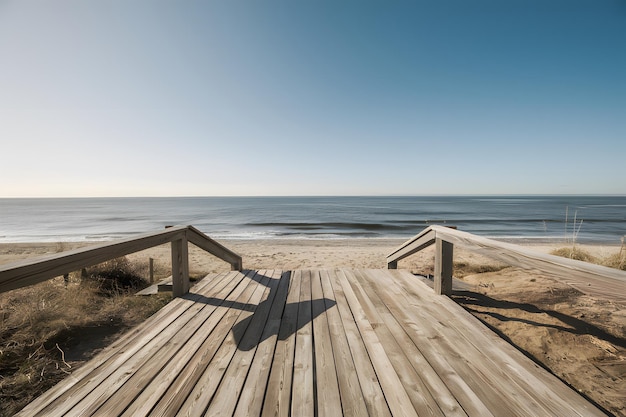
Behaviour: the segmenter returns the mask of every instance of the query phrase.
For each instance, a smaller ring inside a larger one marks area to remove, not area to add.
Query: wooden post
[[[171,244],[172,266],[172,274],[173,296],[178,297],[188,293],[190,287],[189,276],[188,251],[188,244],[186,236],[181,239],[172,241]]]
[[[453,258],[453,244],[436,237],[435,243],[436,245],[435,260],[434,283],[434,289],[436,294],[445,295],[451,295],[452,291]]]
[[[154,259],[150,257],[149,260],[149,279],[151,284],[153,284],[154,280]]]

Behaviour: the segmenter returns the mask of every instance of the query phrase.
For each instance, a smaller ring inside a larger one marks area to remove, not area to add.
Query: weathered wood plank
[[[467,415],[441,378],[433,368],[410,338],[402,324],[392,313],[391,310],[399,301],[388,292],[378,290],[378,285],[389,285],[385,280],[385,271],[368,271],[364,276],[370,278],[372,287],[371,291],[375,293],[385,305],[388,313],[382,314],[385,322],[391,332],[401,345],[407,356],[411,361],[413,367],[419,375],[425,386],[435,399],[439,407],[446,416],[465,416]]]
[[[406,292],[400,290],[392,279],[385,279],[390,275],[381,273],[379,291],[386,293],[386,297],[396,299],[394,303],[387,305],[391,312],[405,330],[408,336],[426,359],[430,365],[440,377],[448,389],[469,416],[495,416],[456,370],[448,361],[445,353],[437,349],[433,343],[436,339],[430,340],[422,328],[428,324],[420,318],[415,316],[414,310],[419,310],[420,306],[406,296]],[[433,291],[420,281],[416,281],[416,286],[423,285],[423,291]]]
[[[264,278],[268,278],[267,290],[262,300],[255,310],[244,332],[235,336],[238,340],[237,349],[208,407],[205,412],[206,415],[233,415],[243,389],[244,384],[247,378],[263,332],[269,318],[280,281],[280,271],[272,271],[272,273],[266,273]],[[249,376],[258,383],[258,374]],[[264,380],[261,385],[266,385]]]
[[[555,377],[542,369],[516,349],[485,326],[477,319],[457,304],[444,298],[434,297],[427,297],[428,292],[416,291],[411,274],[404,271],[393,271],[392,276],[402,287],[404,292],[415,296],[423,312],[433,317],[448,317],[445,328],[439,327],[437,331],[447,341],[450,331],[461,337],[458,345],[479,351],[483,369],[495,369],[493,379],[499,381],[498,386],[507,386],[509,380],[514,379],[515,389],[523,392],[513,398],[523,399],[524,406],[538,406],[543,408],[532,411],[544,415],[578,415],[599,416],[604,415],[580,396],[575,394]],[[529,405],[528,398],[533,398]],[[461,353],[466,354],[465,348]]]
[[[372,363],[369,359],[369,355],[356,323],[355,318],[346,297],[344,289],[344,284],[345,280],[340,279],[339,275],[343,273],[339,270],[331,271],[330,280],[334,293],[337,302],[337,306],[355,366],[356,373],[359,381],[368,412],[369,416],[391,416],[391,412],[388,405],[375,370]]]
[[[170,384],[168,381],[165,392],[151,410],[149,415],[159,416],[166,415],[176,415],[186,400],[191,390],[195,387],[220,348],[230,333],[233,326],[242,314],[243,309],[231,308],[235,305],[245,304],[249,303],[258,286],[256,282],[250,278],[254,277],[255,271],[248,271],[245,276],[237,291],[232,293],[227,299],[227,303],[224,304],[225,314],[220,320],[212,333],[205,336],[201,346],[195,352],[192,358],[185,363],[183,369],[177,374],[173,375],[175,379]],[[215,297],[215,293],[203,293],[204,296],[211,298]],[[243,276],[240,272],[235,274]]]
[[[342,409],[335,360],[332,347],[329,325],[326,312],[327,306],[324,300],[324,295],[321,280],[321,276],[319,271],[313,271],[311,276],[313,327],[314,345],[315,378],[316,390],[316,410],[318,416],[323,416],[334,417],[342,414]]]
[[[421,307],[410,309],[415,320],[423,324],[419,328],[439,352],[444,352],[447,361],[495,415],[543,415],[547,416],[576,415],[575,409],[552,394],[552,384],[545,384],[536,379],[531,386],[519,376],[520,369],[516,369],[515,361],[508,355],[491,355],[492,339],[483,337],[479,329],[484,326],[476,319],[466,321],[463,326],[458,326],[459,312],[453,313],[446,305],[451,308],[455,303],[448,299],[434,296],[432,290],[424,291],[413,290],[415,282],[410,282],[410,274],[406,273],[399,279],[404,279],[404,288],[400,292],[415,300],[412,303]],[[552,398],[548,401],[544,401],[548,397]],[[525,362],[531,363],[526,357]]]
[[[424,309],[411,309],[414,320],[421,323],[420,330],[423,337],[430,341],[431,345],[455,371],[495,416],[539,415],[549,415],[546,410],[531,401],[519,400],[520,389],[514,381],[494,363],[488,361],[480,350],[473,346],[469,345],[454,331],[449,331],[449,324],[454,318],[442,311],[437,315],[428,314]],[[497,385],[492,383],[498,381]]]
[[[301,284],[297,326],[293,375],[291,409],[291,414],[295,416],[311,416],[315,415],[314,384],[313,343],[312,322],[311,283],[311,271],[306,270],[302,272],[302,280]]]
[[[330,273],[326,269],[320,272],[322,288],[324,297],[333,354],[335,361],[335,366],[340,394],[343,415],[349,417],[358,417],[368,415],[367,407],[357,374],[356,366],[352,356],[337,304],[335,296],[330,279]]]
[[[351,284],[355,279],[350,271],[339,271],[338,276],[341,283],[347,301],[350,306],[353,316],[362,338],[379,381],[389,408],[392,414],[396,415],[411,416],[418,416],[412,405],[411,401],[402,383],[395,372],[391,363],[385,351],[359,301],[355,294]]]
[[[226,337],[218,350],[189,394],[186,400],[181,407],[184,411],[183,415],[199,417],[203,415],[218,387],[232,359],[237,351],[238,342],[232,333]],[[241,324],[240,332],[245,332],[250,321],[249,319],[254,313],[258,305],[269,290],[267,289],[269,278],[259,271],[261,276],[260,285],[256,285],[254,292],[248,303],[249,308],[242,311],[239,317],[237,324]]]
[[[291,274],[284,271],[281,275],[279,286],[264,330],[247,379],[241,393],[234,416],[239,417],[245,417],[260,414],[268,385],[271,368],[281,323],[281,319],[285,306],[289,288]]]
[[[358,280],[352,286],[385,349],[398,376],[402,382],[408,394],[415,409],[420,416],[466,416],[461,407],[410,339],[402,327],[389,311],[383,299],[383,293],[375,287],[379,283],[374,276],[374,271],[353,271]],[[432,393],[436,393],[438,399],[434,398]]]
[[[266,393],[262,411],[262,416],[266,417],[275,416],[280,417],[289,416],[291,404],[291,392],[295,347],[295,336],[297,328],[301,281],[302,275],[301,271],[294,271],[291,275],[290,285],[287,298],[287,302],[283,314]]]
[[[98,410],[106,415],[122,415],[126,416],[147,415],[150,411],[178,379],[180,383],[180,375],[185,375],[185,371],[196,364],[209,362],[207,359],[216,340],[223,340],[231,327],[227,314],[237,299],[242,296],[246,289],[251,287],[249,280],[244,280],[244,274],[235,274],[236,279],[231,283],[236,285],[232,291],[214,291],[201,293],[204,298],[200,302],[211,303],[202,311],[210,313],[203,324],[199,326],[191,338],[170,358],[159,372],[143,369],[135,374],[116,395],[110,397],[107,402]],[[132,391],[136,397],[129,406],[118,396],[130,393]],[[151,358],[152,362],[156,358]]]

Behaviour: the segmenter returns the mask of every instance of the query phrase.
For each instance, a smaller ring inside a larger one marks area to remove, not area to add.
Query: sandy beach
[[[404,239],[317,239],[221,240],[220,243],[242,256],[245,269],[291,269],[314,268],[386,268],[386,255],[403,243]],[[0,243],[0,265],[23,259],[52,254],[95,244],[92,242],[41,242],[37,243]],[[229,265],[209,254],[191,245],[189,255],[191,275],[203,275],[230,269]],[[156,266],[157,273],[168,274],[170,266],[170,248],[167,244],[129,255],[130,260],[146,264],[149,258],[153,258]],[[433,248],[429,248],[400,262],[399,268],[410,270],[415,273],[427,275],[431,273],[434,256]],[[457,263],[484,264],[497,264],[497,262],[468,250],[456,247],[453,260]],[[575,245],[579,248],[598,258],[604,258],[619,251],[619,245]],[[542,253],[548,253],[557,248],[565,246],[565,244],[525,243],[524,246]]]
[[[497,264],[497,262],[465,250],[455,248],[455,264],[460,267],[454,277],[461,276],[462,290],[455,291],[453,298],[508,341],[584,395],[614,415],[626,416],[626,332],[626,306],[588,296],[567,285],[539,272],[530,272]],[[244,268],[253,269],[345,268],[386,268],[385,256],[404,241],[395,239],[345,239],[323,240],[309,239],[285,240],[232,240],[219,242],[243,256]],[[77,248],[89,243],[0,243],[0,264]],[[190,274],[195,277],[230,269],[228,264],[192,246],[190,250]],[[130,255],[129,259],[140,264],[147,264],[149,258],[154,258],[156,280],[169,275],[170,261],[170,249],[167,244]],[[432,274],[434,253],[431,248],[400,262],[399,267],[417,274]],[[620,251],[619,246],[577,245],[599,259]],[[545,253],[564,245],[533,244],[528,246],[535,250]],[[491,266],[494,272],[476,273],[469,266]]]

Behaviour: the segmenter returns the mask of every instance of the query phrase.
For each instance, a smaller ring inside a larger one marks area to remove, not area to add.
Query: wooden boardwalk
[[[407,272],[399,270],[315,270],[230,272],[205,278],[183,297],[177,298],[143,324],[130,332],[73,374],[27,406],[20,416],[120,416],[201,416],[316,416],[581,416],[605,415],[582,397],[513,348],[447,297],[435,295],[433,290]]]

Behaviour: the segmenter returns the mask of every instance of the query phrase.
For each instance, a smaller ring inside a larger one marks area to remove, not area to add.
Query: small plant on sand
[[[87,279],[92,280],[98,283],[102,295],[117,295],[145,288],[149,283],[137,273],[137,269],[134,265],[130,263],[126,257],[120,257],[105,262],[90,268],[86,270]]]
[[[469,275],[500,271],[506,268],[506,265],[486,264],[474,264],[466,262],[454,262],[454,276],[458,278],[462,278]]]
[[[568,216],[570,207],[566,206],[565,219],[565,243],[567,244],[571,243],[571,247],[565,247],[556,249],[551,252],[551,254],[572,259],[588,262],[597,263],[597,260],[592,255],[585,251],[577,248],[576,245],[578,235],[582,226],[583,220],[578,221],[577,217],[578,213],[576,210],[574,214],[571,227],[571,236],[569,229],[569,220]]]
[[[585,250],[573,246],[571,247],[565,247],[552,250],[550,253],[554,255],[586,262],[594,263],[598,263],[598,259]]]
[[[606,266],[622,270],[626,270],[626,236],[621,238],[621,246],[619,252],[606,258],[603,264]]]
[[[572,250],[574,250],[579,233],[583,223],[583,218],[578,221],[577,217],[578,211],[575,211],[574,216],[572,222],[572,227],[571,238]],[[568,243],[569,241],[569,232],[568,227],[569,223],[568,216],[568,206],[566,206],[565,225],[565,242]]]

